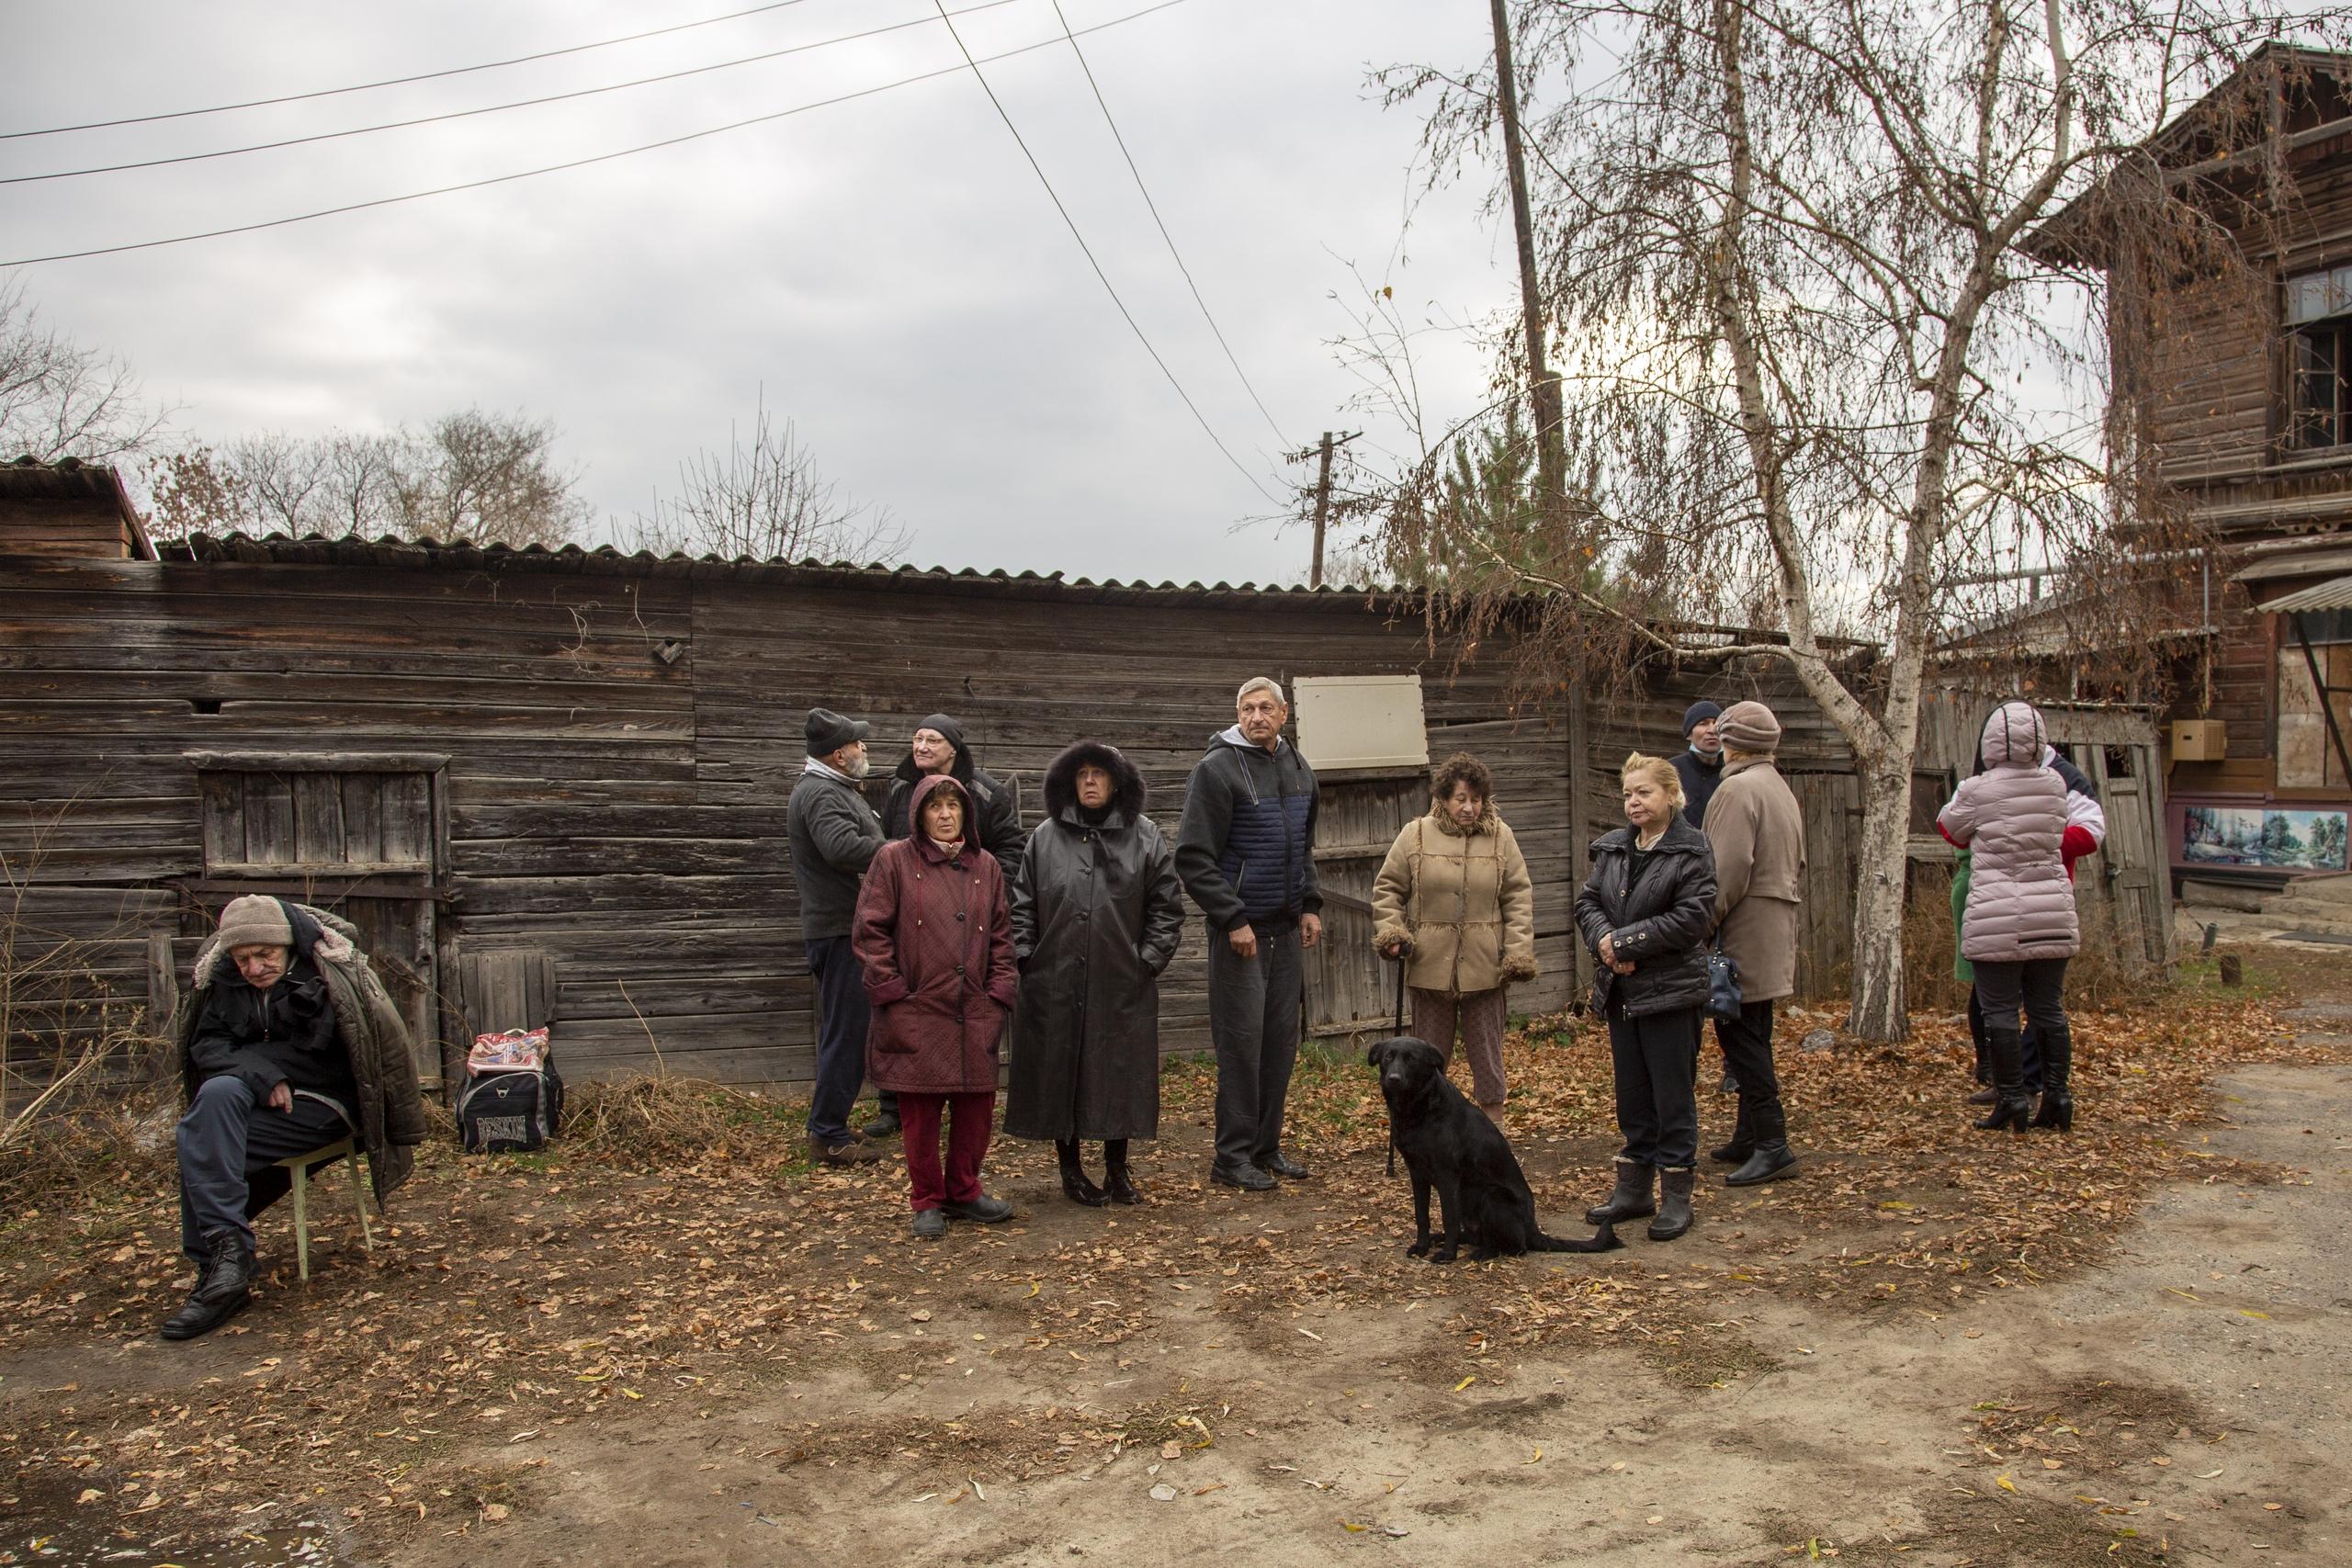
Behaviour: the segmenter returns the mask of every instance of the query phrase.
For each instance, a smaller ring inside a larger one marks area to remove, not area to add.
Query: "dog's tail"
[[[1622,1247],[1624,1244],[1615,1235],[1612,1222],[1601,1222],[1592,1238],[1585,1239],[1565,1239],[1538,1233],[1531,1250],[1550,1252],[1597,1253]]]

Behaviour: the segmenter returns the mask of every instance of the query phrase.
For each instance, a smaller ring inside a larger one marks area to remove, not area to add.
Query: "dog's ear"
[[[1366,1054],[1367,1065],[1378,1068],[1384,1066],[1383,1056],[1389,1042],[1380,1041],[1371,1045]]]

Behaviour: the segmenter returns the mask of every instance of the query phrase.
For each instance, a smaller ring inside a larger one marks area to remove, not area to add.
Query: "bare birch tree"
[[[710,554],[726,558],[851,560],[888,563],[902,559],[912,536],[887,507],[857,502],[820,474],[790,419],[775,420],[761,395],[748,440],[739,428],[732,428],[726,452],[705,449],[679,465],[679,488],[673,496],[656,496],[653,513],[638,517],[634,542],[658,553]]]
[[[1607,667],[1751,655],[1784,662],[1851,746],[1862,786],[1850,1024],[1866,1038],[1903,1037],[1902,907],[1923,690],[1942,649],[2002,608],[2000,572],[2114,557],[2115,453],[2104,436],[2098,276],[2036,238],[2069,201],[2093,189],[2131,193],[2138,206],[2109,219],[2182,255],[2199,245],[2199,215],[2162,181],[2114,181],[2144,139],[2285,20],[2278,8],[2160,0],[1515,0],[1510,8],[1544,290],[1577,502],[1537,553],[1485,536],[1463,509],[1442,506],[1431,466],[1398,485],[1387,525],[1418,553],[1486,561],[1485,595],[1452,599],[1464,619],[1493,615],[1507,592],[1544,594],[1551,655],[1589,683]],[[1436,165],[1480,165],[1496,145],[1492,59],[1478,72],[1386,72],[1391,102],[1427,102]],[[1759,626],[1746,642],[1690,626]],[[1854,635],[1878,644],[1876,658],[1856,657]]]

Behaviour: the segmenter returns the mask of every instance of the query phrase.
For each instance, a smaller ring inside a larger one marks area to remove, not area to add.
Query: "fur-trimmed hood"
[[[1114,779],[1114,792],[1109,810],[1124,825],[1130,825],[1143,818],[1148,795],[1140,772],[1115,747],[1090,739],[1077,742],[1061,752],[1047,768],[1044,786],[1046,816],[1055,820],[1075,820],[1077,816],[1076,776],[1080,768],[1091,765],[1103,768]]]
[[[358,958],[357,928],[334,912],[280,898],[280,907],[286,911],[294,940],[292,945],[294,955],[313,962],[348,965]],[[197,992],[207,990],[231,959],[217,931],[200,946],[190,973],[191,989]]]

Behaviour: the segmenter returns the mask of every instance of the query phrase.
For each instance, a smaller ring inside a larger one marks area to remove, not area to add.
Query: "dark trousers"
[[[850,1137],[847,1119],[865,1079],[865,1056],[870,1013],[860,966],[852,951],[850,937],[813,939],[805,943],[809,969],[817,986],[818,1015],[817,1054],[807,1128],[810,1139],[826,1145],[838,1145]]]
[[[1737,1020],[1715,1019],[1716,1039],[1727,1067],[1736,1080],[1738,1100],[1737,1121],[1732,1143],[1740,1147],[1786,1141],[1786,1122],[1772,1057],[1775,1002],[1768,1000],[1744,1003]]]
[[[917,1212],[939,1208],[948,1201],[970,1202],[983,1195],[978,1175],[989,1142],[995,1096],[993,1090],[955,1094],[901,1092],[897,1096],[903,1126],[904,1153],[910,1183],[910,1207]],[[949,1122],[948,1156],[943,1169],[939,1139],[944,1112]]]
[[[1974,961],[1975,986],[1986,1025],[1991,1029],[2019,1029],[2024,1022],[2051,1033],[2068,1028],[2062,997],[2068,959],[2052,958],[2017,962]]]
[[[1223,932],[1209,933],[1208,980],[1211,1025],[1217,1064],[1214,1168],[1231,1173],[1279,1152],[1287,1090],[1296,1058],[1303,998],[1303,967],[1299,934],[1295,927],[1280,932],[1258,929],[1258,954],[1247,960],[1234,953]]]
[[[1984,1037],[1985,1025],[1982,1001],[1976,989],[1972,986],[1968,1002],[1968,1021],[1976,1057],[1975,1081],[1988,1085],[1992,1081],[1991,1067]],[[2041,1091],[2043,1081],[2041,1056],[2038,1033],[2029,1019],[2021,1033],[2022,1082],[2027,1094],[2038,1094]]]
[[[1696,1006],[1643,1017],[1627,1017],[1612,1006],[1608,1016],[1618,1122],[1625,1141],[1618,1157],[1627,1162],[1679,1169],[1692,1168],[1697,1156],[1698,1122],[1695,1091],[1699,1011]]]
[[[342,1140],[352,1132],[339,1111],[317,1100],[297,1095],[289,1111],[281,1112],[263,1106],[243,1081],[231,1075],[204,1080],[176,1127],[183,1254],[202,1262],[204,1235],[221,1229],[235,1230],[249,1251],[254,1244],[249,1219],[287,1190],[290,1179],[273,1168],[277,1161]]]

